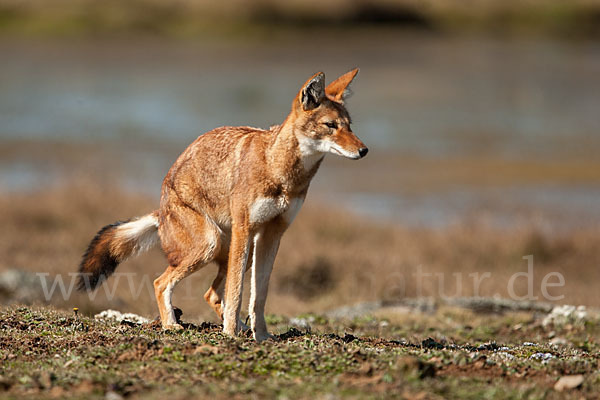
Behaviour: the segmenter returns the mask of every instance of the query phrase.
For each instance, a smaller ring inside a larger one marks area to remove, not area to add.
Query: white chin
[[[336,155],[346,158],[355,160],[360,158],[359,154],[354,154],[343,150],[338,148],[332,147],[329,152]]]

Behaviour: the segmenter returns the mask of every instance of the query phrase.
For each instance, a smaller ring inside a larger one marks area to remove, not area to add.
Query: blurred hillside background
[[[524,256],[534,255],[534,297],[545,300],[539,287],[546,273],[560,272],[566,283],[550,290],[559,302],[600,306],[596,285],[600,277],[600,78],[600,0],[364,1],[210,1],[0,0],[0,275],[0,301],[42,301],[38,291],[23,288],[35,273],[64,274],[76,271],[80,255],[100,226],[156,209],[162,179],[180,152],[202,132],[223,125],[269,126],[283,121],[300,86],[313,72],[324,70],[329,81],[354,67],[362,68],[348,103],[357,134],[370,148],[369,156],[357,163],[329,156],[312,184],[306,207],[284,239],[276,265],[268,309],[279,313],[320,312],[344,305],[377,300],[393,301],[418,296],[509,296],[507,285],[513,273],[528,270]],[[133,295],[123,278],[112,301],[101,292],[92,303],[83,295],[51,299],[56,305],[92,311],[110,307],[152,316],[156,313],[152,291]],[[201,297],[216,271],[208,268],[189,278],[193,285],[176,291],[175,303],[199,318],[212,318]],[[165,267],[164,257],[157,251],[122,265],[120,272],[147,274],[153,280]],[[414,272],[419,270],[445,277],[432,279],[417,289]],[[493,276],[474,289],[468,274],[488,272]],[[516,290],[527,294],[528,282],[519,279]]]

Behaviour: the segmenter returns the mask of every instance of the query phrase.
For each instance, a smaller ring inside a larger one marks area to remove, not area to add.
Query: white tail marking
[[[116,237],[125,240],[131,240],[136,242],[133,252],[137,253],[148,250],[156,245],[158,241],[158,236],[157,231],[159,224],[158,218],[153,214],[149,214],[147,215],[119,226],[116,231]]]

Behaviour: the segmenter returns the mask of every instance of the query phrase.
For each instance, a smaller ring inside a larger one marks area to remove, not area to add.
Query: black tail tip
[[[76,289],[82,292],[95,290],[107,277],[103,274],[97,276],[92,273],[79,272],[77,280]]]
[[[111,252],[111,242],[114,236],[114,232],[116,228],[124,222],[118,222],[108,225],[102,228],[91,241],[83,257],[79,266],[79,273],[77,287],[78,291],[89,291],[96,288],[109,276],[113,273],[119,263],[117,257],[113,256]]]

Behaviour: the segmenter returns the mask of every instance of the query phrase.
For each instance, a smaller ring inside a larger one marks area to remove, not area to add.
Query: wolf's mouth
[[[335,147],[331,147],[331,151],[335,154],[340,156],[356,160],[360,158],[360,155],[356,154],[352,154],[348,152],[342,151],[342,150]]]

